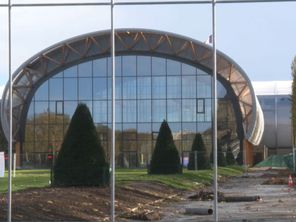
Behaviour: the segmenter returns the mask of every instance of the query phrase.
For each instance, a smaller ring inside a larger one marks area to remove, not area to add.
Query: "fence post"
[[[13,156],[13,176],[15,179],[16,175],[16,153],[14,153]]]

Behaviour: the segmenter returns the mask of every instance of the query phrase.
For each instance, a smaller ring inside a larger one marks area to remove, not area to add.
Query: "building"
[[[212,112],[211,82],[212,64],[212,50],[210,46],[195,40],[174,34],[151,30],[129,29],[116,30],[116,156],[118,165],[128,167],[146,166],[149,162],[161,122],[166,118],[173,133],[174,139],[180,154],[184,159],[190,150],[194,135],[198,132],[202,133],[209,156],[212,148],[211,142]],[[43,165],[47,160],[49,153],[58,151],[72,115],[78,103],[86,103],[90,109],[103,145],[109,155],[111,143],[111,88],[110,55],[110,31],[102,31],[79,36],[56,44],[35,55],[21,66],[13,75],[13,134],[15,150],[19,157],[18,161],[21,166]],[[263,132],[264,122],[261,109],[247,75],[237,64],[222,52],[217,52],[218,102],[218,133],[219,141],[231,147],[236,156],[244,150],[247,162],[252,165],[252,147],[259,144]],[[2,125],[7,138],[8,136],[9,118],[8,84],[2,96],[1,117]]]
[[[265,157],[274,154],[286,154],[292,152],[291,121],[291,101],[290,101],[292,81],[266,81],[262,82],[252,82],[256,94],[264,114],[265,129],[263,135],[262,140],[258,149],[257,153],[261,153],[265,148]]]

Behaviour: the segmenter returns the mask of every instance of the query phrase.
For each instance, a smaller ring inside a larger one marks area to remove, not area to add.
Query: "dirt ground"
[[[250,196],[259,195],[262,199],[252,202],[220,202],[218,206],[219,221],[296,221],[296,192],[294,187],[288,187],[288,176],[290,172],[279,170],[256,170],[242,176],[238,177],[229,178],[225,181],[219,183],[219,194],[229,196]],[[213,208],[212,196],[210,187],[201,190],[186,192],[171,188],[160,183],[146,182],[135,182],[116,189],[116,221],[121,221],[125,222],[149,220],[151,221],[172,222],[214,221],[212,215],[207,216],[187,215],[184,213],[186,208]],[[109,221],[110,209],[110,192],[109,188],[93,188],[53,188],[31,189],[13,193],[12,214],[13,221]],[[0,221],[6,221],[6,195],[1,194],[0,197]]]
[[[110,192],[109,188],[98,188],[94,187],[88,188],[78,188],[72,187],[70,188],[53,188],[31,189],[13,193],[12,201],[12,217],[13,221],[109,221],[110,209]],[[164,201],[169,202],[178,199],[179,191],[158,183],[135,182],[116,189],[116,212],[118,220],[125,220],[125,218],[132,218],[144,220],[157,220],[161,218],[162,214],[160,208]],[[0,221],[5,221],[7,213],[6,200],[6,195],[0,194]]]

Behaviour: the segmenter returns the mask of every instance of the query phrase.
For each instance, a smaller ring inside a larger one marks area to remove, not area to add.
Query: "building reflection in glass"
[[[166,118],[172,131],[175,142],[179,150],[180,155],[186,156],[186,152],[190,151],[195,133],[202,133],[207,150],[209,156],[211,149],[211,76],[204,71],[195,67],[181,62],[163,58],[147,56],[118,56],[116,60],[116,151],[117,165],[123,167],[144,167],[149,163],[155,142],[161,122]],[[101,141],[108,155],[111,144],[111,74],[109,58],[101,58],[73,66],[57,74],[40,86],[32,99],[28,113],[25,132],[25,139],[21,152],[28,157],[32,154],[58,151],[72,116],[78,103],[86,103],[91,111]],[[237,125],[231,98],[223,86],[219,82],[218,87],[219,104],[218,117],[218,135],[221,139],[227,132],[231,132],[232,141],[238,141]],[[234,152],[238,152],[238,148],[234,146]]]

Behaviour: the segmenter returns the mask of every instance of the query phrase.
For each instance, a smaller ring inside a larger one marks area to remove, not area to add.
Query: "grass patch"
[[[159,182],[170,186],[175,188],[184,190],[188,190],[196,188],[200,186],[212,184],[211,183],[213,179],[213,174],[212,170],[189,171],[186,169],[183,170],[183,174],[161,175],[148,175],[146,169],[116,169],[116,185],[118,186],[134,181],[150,181]],[[28,188],[32,188],[45,187],[49,186],[50,174],[50,170],[16,170],[16,177],[12,179],[12,190],[14,191],[23,190]],[[219,176],[234,176],[242,174],[243,170],[241,166],[233,166],[229,167],[219,167]],[[0,193],[7,192],[7,172],[5,177],[0,179]]]
[[[132,170],[122,169],[118,169],[116,172],[116,179],[117,185],[121,186],[120,185],[128,183],[132,181],[153,181],[162,183],[178,189],[188,190],[196,188],[200,186],[208,185],[212,183],[213,177],[213,171],[211,170],[189,171],[186,169],[183,170],[183,174],[161,175],[151,175],[147,174],[147,169],[136,169]],[[236,166],[232,166],[228,167],[219,167],[219,176],[234,176],[242,174],[243,170],[242,167]]]
[[[49,186],[50,174],[50,170],[17,170],[16,173],[16,177],[12,179],[12,190],[14,191],[23,190],[27,188],[31,188],[44,187]],[[7,192],[7,171],[4,178],[0,178],[0,193]]]

